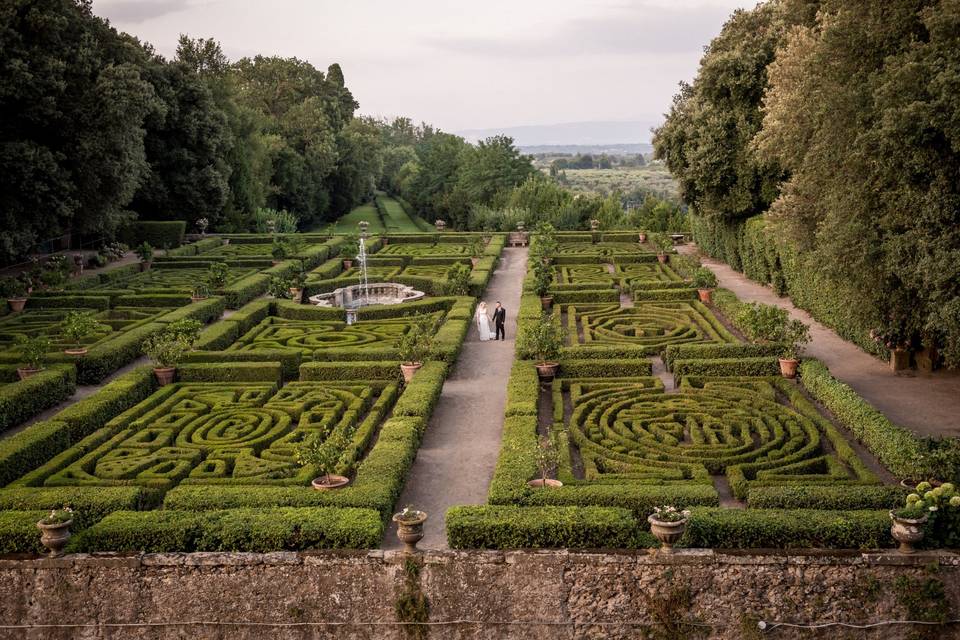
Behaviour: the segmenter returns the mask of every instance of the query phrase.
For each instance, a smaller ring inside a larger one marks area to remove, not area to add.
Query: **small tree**
[[[282,261],[288,257],[290,249],[286,241],[282,239],[274,239],[271,249],[271,255],[275,261]]]
[[[451,295],[463,296],[469,294],[470,286],[471,269],[462,263],[457,263],[452,266],[448,272],[446,287],[446,294]]]
[[[540,436],[536,456],[536,461],[541,479],[541,488],[547,488],[547,482],[548,476],[559,466],[560,460],[560,454],[559,449],[552,436]]]
[[[482,257],[486,247],[486,245],[481,237],[475,237],[472,241],[470,245],[470,250],[472,258],[478,258]]]
[[[154,254],[154,248],[147,242],[145,241],[135,248],[135,252],[141,262],[148,264],[152,262]]]
[[[798,360],[805,346],[809,343],[811,339],[809,326],[797,319],[789,319],[782,325],[778,339],[783,345],[783,350],[780,356],[786,360]]]
[[[551,314],[543,314],[538,321],[526,327],[519,333],[517,348],[524,358],[533,356],[539,364],[545,364],[558,359],[565,340],[565,332],[560,323],[559,319]]]
[[[353,234],[345,236],[344,242],[340,246],[340,255],[343,260],[354,260],[358,255],[360,251],[359,237]]]
[[[279,299],[290,298],[290,289],[292,285],[292,277],[281,275],[275,275],[271,277],[268,287],[268,293],[275,298]]]
[[[705,267],[698,267],[694,273],[692,286],[697,289],[711,289],[717,287],[717,279],[714,273],[709,269]]]
[[[207,279],[208,283],[211,289],[218,290],[223,288],[226,286],[229,275],[229,268],[225,262],[213,262],[208,266]]]
[[[26,297],[28,287],[26,282],[19,278],[9,277],[0,278],[0,297],[7,299],[18,299]]]
[[[317,435],[307,436],[307,437],[299,443],[295,451],[295,456],[298,463],[303,466],[312,466],[315,473],[319,474],[323,483],[329,484],[332,476],[337,469],[345,443],[345,437],[341,435],[332,435],[324,440]]]
[[[541,262],[534,262],[534,269],[533,290],[540,298],[547,297],[549,294],[551,285],[553,284],[553,272],[552,267]]]
[[[659,255],[664,255],[670,252],[674,246],[669,236],[663,233],[655,233],[650,235],[650,241],[657,249]]]
[[[83,340],[89,336],[99,333],[106,333],[110,331],[110,327],[104,325],[97,321],[92,312],[69,311],[64,317],[60,324],[60,332],[70,343],[75,345],[76,349],[83,349]]]
[[[433,335],[434,323],[432,318],[427,315],[419,315],[414,318],[409,329],[402,337],[398,345],[398,354],[402,362],[407,365],[422,364],[431,354],[433,347]]]
[[[42,370],[48,353],[52,350],[52,343],[49,337],[42,334],[27,337],[22,335],[17,337],[16,344],[17,348],[23,357],[28,369],[37,370]]]
[[[535,257],[540,259],[549,258],[558,252],[559,246],[556,236],[556,229],[549,223],[539,223],[535,229],[531,241],[530,254]]]
[[[782,339],[783,328],[787,321],[788,315],[786,310],[776,306],[759,303],[749,303],[742,306],[736,317],[736,323],[753,342],[773,342]]]
[[[203,327],[201,322],[192,318],[183,318],[169,323],[163,333],[174,337],[183,339],[191,348],[196,341]]]
[[[205,282],[200,281],[194,284],[192,288],[192,296],[195,298],[207,298],[210,294],[210,286]]]
[[[182,360],[184,356],[190,349],[191,345],[183,335],[165,331],[149,337],[144,341],[142,349],[143,353],[152,360],[155,368],[169,368],[176,367]]]

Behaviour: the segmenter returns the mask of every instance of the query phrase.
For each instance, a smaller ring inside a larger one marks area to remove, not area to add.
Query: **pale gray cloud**
[[[136,24],[183,10],[188,7],[188,0],[111,0],[113,1],[98,4],[97,9],[109,16],[114,22]]]

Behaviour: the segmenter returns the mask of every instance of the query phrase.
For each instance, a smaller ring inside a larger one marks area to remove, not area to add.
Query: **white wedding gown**
[[[488,316],[484,313],[478,310],[476,315],[476,319],[479,335],[479,339],[482,341],[487,341],[493,339],[494,335],[490,327],[490,322]]]

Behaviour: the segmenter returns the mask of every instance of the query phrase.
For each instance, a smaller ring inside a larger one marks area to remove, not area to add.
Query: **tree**
[[[456,189],[460,198],[475,204],[490,204],[497,193],[507,191],[520,184],[535,171],[528,156],[523,156],[513,144],[512,138],[505,136],[494,136],[481,141],[475,146],[466,146],[463,150],[458,171]]]

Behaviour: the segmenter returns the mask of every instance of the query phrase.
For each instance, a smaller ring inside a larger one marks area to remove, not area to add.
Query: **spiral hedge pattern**
[[[377,252],[377,256],[388,256],[392,255],[403,256],[426,257],[470,257],[470,246],[465,244],[449,243],[426,244],[416,243],[395,243],[384,247]]]
[[[188,267],[180,268],[164,268],[155,266],[149,270],[131,274],[126,277],[121,277],[92,284],[84,282],[83,290],[88,291],[126,289],[143,290],[171,290],[190,291],[196,284],[209,281],[209,269]],[[259,270],[255,268],[237,267],[229,267],[227,278],[227,286]]]
[[[0,318],[0,351],[17,352],[15,342],[19,336],[29,337],[43,335],[50,337],[54,348],[58,350],[75,346],[60,335],[60,324],[70,309],[45,309],[39,310],[29,309],[23,312]],[[113,309],[100,311],[77,309],[92,313],[94,317],[105,329],[98,331],[82,340],[84,346],[91,347],[135,327],[148,322],[170,311],[170,308],[144,308],[118,307]]]
[[[577,343],[587,345],[597,343],[620,344],[646,347],[657,350],[672,344],[715,343],[733,342],[732,338],[708,309],[697,301],[641,302],[632,307],[621,307],[616,304],[605,305],[599,304],[566,305],[563,310],[567,317],[569,336],[576,337]]]
[[[166,489],[181,484],[308,484],[318,470],[300,466],[295,459],[295,447],[307,438],[324,440],[336,434],[346,438],[339,465],[346,472],[357,462],[357,453],[365,450],[396,397],[396,384],[384,382],[292,382],[280,390],[268,383],[225,384],[221,383],[176,384],[162,389],[70,450],[74,456],[56,458],[20,481],[31,486],[107,486],[136,485]]]
[[[555,255],[567,257],[572,256],[594,257],[598,256],[607,255],[644,254],[650,253],[640,243],[611,242],[595,243],[595,244],[579,242],[559,242],[558,249]]]

